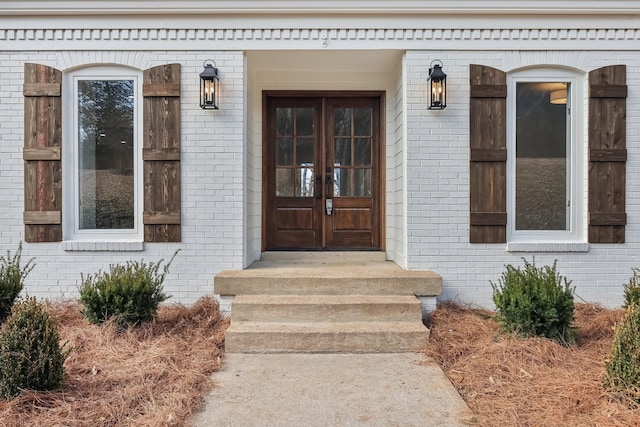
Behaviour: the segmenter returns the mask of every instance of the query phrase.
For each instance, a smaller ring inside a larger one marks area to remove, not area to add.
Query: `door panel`
[[[326,163],[334,169],[331,175],[333,179],[332,192],[325,196],[333,199],[334,213],[325,217],[326,225],[326,248],[378,248],[380,244],[379,239],[380,214],[378,201],[380,189],[379,116],[379,98],[330,98],[326,100],[327,127],[327,150]]]
[[[272,249],[283,248],[320,248],[322,243],[322,213],[319,208],[322,201],[316,183],[317,159],[321,159],[321,146],[319,142],[321,138],[321,99],[283,98],[270,98],[267,103],[267,143],[265,153],[267,161],[266,167],[265,210],[265,222],[267,247]]]
[[[264,194],[265,249],[380,249],[381,219],[380,96],[304,96],[267,96],[265,101]],[[331,212],[327,208],[327,202],[332,204]]]

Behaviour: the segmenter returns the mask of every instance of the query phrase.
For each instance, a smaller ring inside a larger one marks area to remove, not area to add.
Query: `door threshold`
[[[295,251],[266,251],[261,254],[261,261],[304,262],[383,262],[387,260],[385,251],[375,251],[369,250],[365,251],[343,250],[319,251],[297,250]]]

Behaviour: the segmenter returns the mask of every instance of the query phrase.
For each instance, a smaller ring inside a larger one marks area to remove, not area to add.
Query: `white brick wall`
[[[477,62],[507,71],[540,64],[572,67],[586,72],[608,64],[626,64],[629,93],[627,101],[627,210],[626,245],[588,245],[588,252],[535,252],[537,264],[550,264],[557,258],[560,273],[573,280],[579,298],[612,306],[621,303],[622,285],[631,276],[631,267],[640,267],[640,107],[640,52],[592,51],[435,51],[409,50],[391,75],[363,78],[364,74],[351,70],[326,73],[310,70],[292,82],[289,75],[270,81],[265,75],[249,76],[242,51],[72,51],[52,52],[0,52],[0,74],[3,78],[0,105],[0,252],[13,251],[23,238],[22,212],[23,208],[23,105],[22,86],[24,62],[42,63],[64,70],[94,63],[115,63],[143,69],[163,63],[182,63],[182,243],[144,245],[144,251],[64,251],[59,243],[25,244],[24,258],[36,257],[36,267],[27,280],[27,293],[41,297],[76,297],[81,273],[90,273],[129,259],[157,260],[170,257],[176,249],[181,249],[167,278],[167,291],[178,302],[189,303],[212,291],[212,275],[222,269],[243,267],[259,256],[261,229],[261,90],[266,89],[371,89],[387,91],[387,244],[392,258],[412,269],[431,269],[443,276],[444,298],[491,306],[490,280],[496,281],[507,263],[520,264],[522,255],[531,260],[533,253],[506,251],[506,245],[472,245],[468,243],[469,180],[468,165],[468,64]],[[220,111],[203,111],[198,106],[198,78],[204,59],[214,58],[221,73],[223,100]],[[442,112],[426,110],[425,85],[429,63],[435,58],[442,60],[448,77],[448,108]]]
[[[87,274],[130,259],[153,261],[170,258],[176,249],[182,249],[172,265],[164,287],[174,302],[191,303],[201,296],[212,293],[212,274],[226,268],[242,268],[244,217],[243,213],[245,152],[243,135],[245,94],[244,87],[244,65],[242,52],[193,51],[102,52],[60,52],[0,53],[0,73],[3,77],[0,108],[0,250],[4,256],[8,250],[13,252],[23,238],[22,212],[23,208],[23,106],[22,87],[24,62],[42,63],[60,69],[100,63],[120,64],[142,69],[166,63],[180,63],[182,67],[182,156],[181,160],[182,210],[182,243],[144,244],[143,252],[115,251],[64,251],[59,243],[24,243],[23,259],[36,258],[36,267],[26,280],[26,292],[36,297],[76,297],[81,273]],[[220,71],[224,100],[219,111],[203,110],[198,107],[199,75],[204,59],[214,58]]]
[[[393,97],[389,96],[388,102],[392,108],[393,117],[389,118],[389,122],[394,123],[390,133],[393,135],[393,139],[387,141],[386,198],[386,223],[387,237],[386,242],[387,258],[395,262],[402,267],[406,267],[407,257],[406,248],[407,250],[405,211],[405,177],[406,129],[404,117],[405,113],[405,78],[404,74],[405,64],[405,56],[398,66],[396,82]]]
[[[410,269],[431,269],[443,276],[444,299],[456,299],[468,303],[491,306],[492,291],[489,281],[497,282],[506,264],[522,265],[523,255],[530,261],[534,255],[537,265],[551,264],[557,258],[559,273],[572,280],[578,299],[615,307],[622,302],[622,286],[631,275],[631,267],[640,267],[640,193],[638,173],[640,169],[640,93],[637,88],[640,77],[640,53],[592,52],[481,52],[409,51],[407,55],[407,106],[406,117],[408,130],[407,175],[408,183],[407,196],[409,260]],[[627,102],[627,145],[629,152],[627,167],[627,210],[626,244],[588,244],[588,252],[508,252],[504,244],[469,244],[468,211],[469,207],[468,111],[469,107],[468,66],[472,63],[487,65],[506,71],[533,65],[554,65],[575,68],[587,72],[605,65],[626,64],[629,92]],[[448,88],[448,107],[442,111],[426,111],[424,84],[429,63],[436,58],[444,62]]]

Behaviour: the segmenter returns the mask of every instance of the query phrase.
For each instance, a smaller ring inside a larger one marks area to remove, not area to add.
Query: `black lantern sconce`
[[[203,109],[219,109],[219,96],[220,92],[219,85],[218,69],[215,66],[215,61],[209,59],[203,62],[204,71],[200,75],[200,107]]]
[[[430,65],[429,72],[429,76],[428,80],[429,84],[430,100],[428,109],[446,109],[446,78],[447,76],[442,70],[443,63],[439,60],[434,60]]]

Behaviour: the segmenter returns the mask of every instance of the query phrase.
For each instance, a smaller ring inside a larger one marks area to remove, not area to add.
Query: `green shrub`
[[[161,270],[162,260],[156,263],[149,263],[134,261],[129,261],[124,265],[110,265],[110,272],[99,272],[95,275],[82,276],[82,284],[80,290],[80,298],[84,307],[83,314],[91,323],[102,323],[112,318],[121,328],[152,320],[156,315],[159,304],[170,297],[163,292],[162,284],[172,262],[178,251],[176,251],[168,263]]]
[[[632,268],[633,274],[628,283],[624,284],[624,301],[623,308],[626,308],[630,306],[632,302],[640,305],[640,270],[636,268]]]
[[[21,242],[12,258],[9,251],[7,251],[7,257],[0,257],[0,323],[4,321],[9,315],[15,300],[23,288],[25,279],[34,267],[33,263],[33,259],[29,260],[26,265],[21,266],[22,244]]]
[[[64,361],[70,352],[60,345],[57,324],[50,317],[43,304],[38,303],[35,298],[27,298],[16,302],[0,336],[0,396],[7,399],[17,396],[21,390],[27,389],[44,391],[58,388],[62,385],[64,370]]]
[[[552,267],[547,266],[540,268],[535,267],[535,259],[531,264],[523,258],[525,264],[523,269],[507,265],[497,286],[491,281],[493,292],[493,300],[497,307],[496,319],[500,322],[503,329],[508,332],[515,332],[521,336],[538,336],[547,337],[563,343],[571,344],[575,343],[575,332],[572,324],[574,317],[574,306],[573,295],[574,289],[569,286],[571,282],[557,273],[555,260]]]
[[[637,403],[640,403],[640,305],[632,301],[626,311],[621,322],[616,325],[609,359],[606,362],[605,383],[609,389]]]

